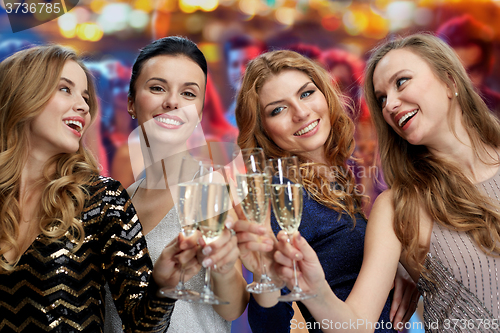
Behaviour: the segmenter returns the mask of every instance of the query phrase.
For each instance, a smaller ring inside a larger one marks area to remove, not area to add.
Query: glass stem
[[[297,261],[293,260],[294,279],[293,293],[298,293],[302,292],[302,290],[299,286],[298,284],[298,280],[296,266],[296,262]]]
[[[212,293],[211,286],[211,267],[207,267],[209,268],[206,268],[205,279],[204,287],[203,289],[203,293],[208,295]]]
[[[184,279],[185,275],[185,271],[184,268],[181,268],[180,276],[178,284],[176,288],[178,290],[185,290]]]
[[[260,283],[264,283],[268,282],[269,279],[267,275],[267,271],[265,263],[263,261],[263,257],[262,252],[259,252],[259,258],[261,265],[261,274]]]

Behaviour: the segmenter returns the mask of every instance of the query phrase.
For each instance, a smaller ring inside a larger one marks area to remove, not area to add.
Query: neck
[[[184,156],[189,155],[186,151],[184,154],[176,154],[172,156],[167,157],[160,161],[155,163],[147,168],[146,169],[146,177],[144,187],[147,189],[163,189],[171,187],[177,184],[178,178],[180,172],[181,162]]]
[[[456,126],[456,137],[451,131],[440,138],[439,142],[427,146],[431,154],[441,159],[446,160],[456,165],[460,166],[466,176],[474,183],[484,181],[492,176],[492,172],[498,168],[498,155],[494,147],[484,145],[476,150],[472,147],[472,143],[469,136],[464,127],[460,122],[460,126]]]
[[[19,196],[18,198],[24,220],[29,221],[33,218],[33,214],[37,210],[33,207],[37,207],[43,189],[41,188],[39,183],[37,184],[43,177],[43,172],[44,166],[47,161],[46,159],[41,159],[38,157],[30,154],[24,166],[21,174]],[[55,169],[55,166],[51,166],[51,169]]]

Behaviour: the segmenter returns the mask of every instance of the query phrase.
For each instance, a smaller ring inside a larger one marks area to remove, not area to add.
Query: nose
[[[74,107],[75,111],[83,113],[85,115],[91,110],[87,101],[83,96],[79,96],[76,101],[74,105]]]
[[[393,94],[394,95],[387,95],[386,100],[386,104],[385,109],[389,112],[396,112],[399,108],[401,105],[401,101],[398,97]]]
[[[293,109],[292,118],[294,122],[300,122],[307,119],[310,113],[310,109],[303,104],[303,103],[298,102],[293,104]]]
[[[165,109],[171,109],[169,110],[177,109],[179,105],[178,106],[178,101],[177,97],[175,93],[170,93],[169,95],[168,93],[164,100],[162,106]]]

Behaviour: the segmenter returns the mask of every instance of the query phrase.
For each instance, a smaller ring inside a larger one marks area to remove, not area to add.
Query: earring
[[[135,115],[131,115],[132,119],[136,119],[136,116]]]
[[[455,96],[458,97],[458,92],[455,92]]]

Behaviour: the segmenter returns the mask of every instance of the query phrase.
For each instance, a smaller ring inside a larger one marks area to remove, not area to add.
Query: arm
[[[343,302],[335,296],[327,282],[315,252],[299,234],[294,235],[292,242],[296,249],[290,244],[286,242],[286,236],[282,232],[279,236],[278,250],[275,254],[275,259],[278,264],[277,270],[289,283],[293,281],[292,259],[295,258],[301,273],[299,283],[302,289],[316,293],[318,297],[302,301],[319,323],[323,320],[333,323],[322,329],[325,332],[334,331],[336,322],[342,324],[351,322],[360,323],[353,331],[362,331],[373,332],[374,328],[367,323],[373,324],[377,322],[393,283],[401,251],[401,245],[394,232],[392,224],[393,218],[392,194],[387,191],[378,197],[373,207],[368,225],[366,230],[364,258],[360,273],[352,290],[347,300]],[[347,331],[352,327],[348,325],[340,330]]]
[[[126,192],[117,181],[103,180],[104,186],[94,189],[89,193],[103,193],[102,207],[92,209],[88,214],[96,214],[101,221],[99,225],[102,260],[102,267],[111,291],[118,312],[122,320],[126,332],[164,331],[168,327],[174,304],[173,300],[156,296],[159,286],[166,286],[163,282],[170,283],[168,277],[164,275],[165,279],[159,283],[152,278],[152,272],[153,266],[146,247],[146,242],[142,234],[142,229],[134,208]],[[185,254],[181,258],[184,262],[195,264]],[[175,277],[172,282],[169,286],[175,286]],[[194,259],[195,251],[191,255]],[[190,242],[195,244],[196,240]]]
[[[394,323],[395,327],[404,327],[404,323],[408,322],[415,311],[417,307],[420,294],[415,283],[401,263],[399,263],[395,280],[394,281],[394,290],[392,303],[390,313],[390,320]]]

